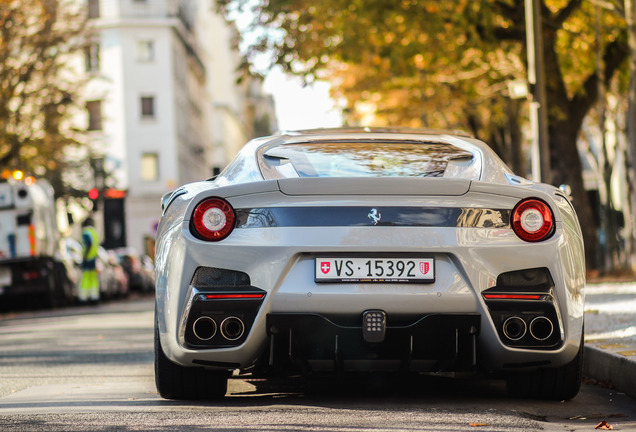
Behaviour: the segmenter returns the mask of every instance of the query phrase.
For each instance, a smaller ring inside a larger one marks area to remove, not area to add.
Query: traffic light
[[[99,191],[97,188],[93,188],[88,191],[88,195],[89,199],[91,199],[93,206],[93,211],[97,210],[99,206],[98,207],[99,199]]]
[[[91,188],[88,193],[88,197],[92,200],[97,200],[99,197],[99,192],[97,188]]]

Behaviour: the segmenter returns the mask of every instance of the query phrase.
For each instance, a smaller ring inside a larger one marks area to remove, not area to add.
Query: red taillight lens
[[[230,204],[224,200],[219,198],[211,198],[205,200],[198,204],[194,211],[192,222],[192,226],[193,234],[202,240],[217,241],[224,239],[231,233],[234,228],[236,219],[234,211]]]
[[[517,204],[513,210],[511,220],[513,230],[520,239],[529,242],[536,242],[544,240],[550,237],[554,231],[554,219],[551,211],[547,204],[537,199],[527,199]]]

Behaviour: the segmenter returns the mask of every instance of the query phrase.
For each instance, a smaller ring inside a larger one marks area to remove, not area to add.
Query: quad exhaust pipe
[[[242,320],[234,316],[231,316],[224,319],[221,323],[220,327],[221,335],[226,339],[230,341],[234,341],[240,339],[243,335],[245,330],[245,326]]]
[[[217,325],[215,321],[211,318],[207,316],[200,316],[193,324],[193,332],[195,336],[200,340],[205,341],[212,339],[216,335],[217,331]]]
[[[192,326],[192,330],[196,338],[202,341],[208,341],[215,337],[219,330],[222,337],[229,341],[235,341],[241,338],[245,331],[245,324],[240,318],[233,316],[228,317],[223,320],[219,326],[213,318],[206,316],[201,316],[195,320]]]
[[[527,331],[527,327],[524,320],[517,316],[512,316],[505,320],[503,324],[503,330],[504,334],[508,339],[513,341],[517,341],[524,337]]]
[[[542,341],[548,339],[552,335],[554,330],[554,326],[551,320],[545,317],[540,316],[533,319],[529,325],[530,333],[535,340]]]
[[[554,326],[551,320],[543,316],[539,316],[532,319],[529,325],[519,316],[513,316],[506,319],[503,324],[503,332],[506,338],[512,341],[518,341],[524,337],[529,330],[530,334],[535,340],[540,341],[546,340],[554,333]]]

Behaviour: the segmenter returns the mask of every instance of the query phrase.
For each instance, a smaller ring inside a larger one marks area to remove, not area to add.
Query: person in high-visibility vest
[[[79,298],[80,302],[88,302],[95,303],[99,302],[100,297],[99,288],[99,282],[96,264],[96,259],[98,254],[99,238],[96,230],[94,227],[94,222],[91,217],[87,217],[82,224],[83,231],[82,235],[83,249],[82,272],[82,276],[79,294]]]

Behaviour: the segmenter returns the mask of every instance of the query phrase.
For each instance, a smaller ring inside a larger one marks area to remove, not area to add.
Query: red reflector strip
[[[483,296],[487,299],[507,299],[528,300],[539,300],[541,297],[541,295],[531,294],[486,294]]]
[[[205,294],[206,298],[210,300],[223,299],[260,299],[264,298],[264,294]]]
[[[36,253],[36,242],[35,227],[32,223],[28,228],[28,236],[30,247],[30,255],[35,257]]]

